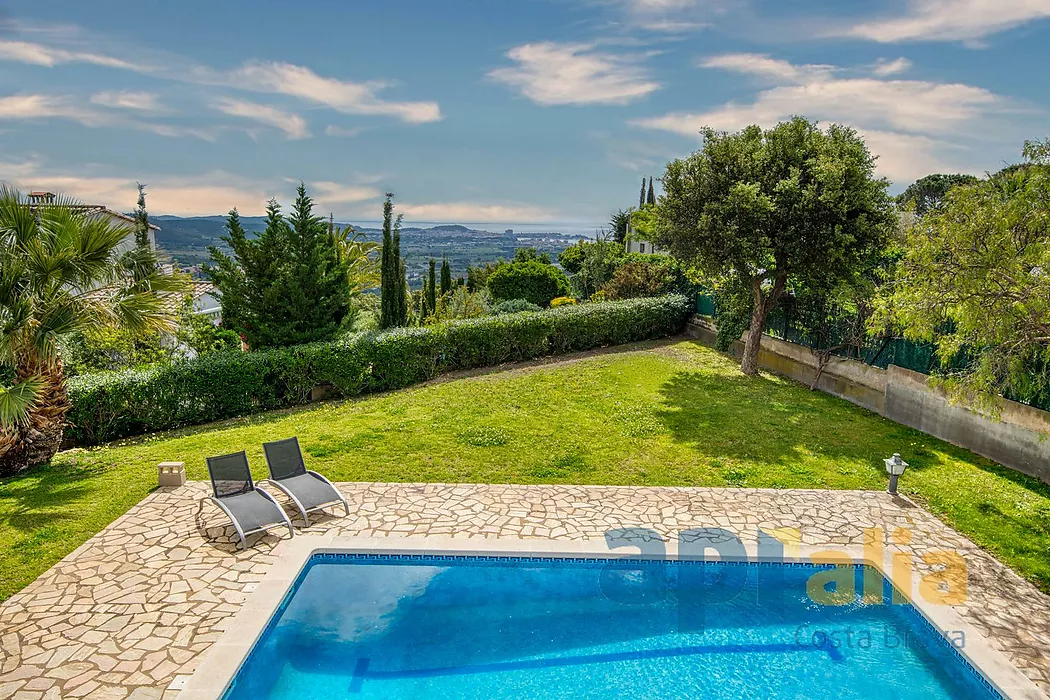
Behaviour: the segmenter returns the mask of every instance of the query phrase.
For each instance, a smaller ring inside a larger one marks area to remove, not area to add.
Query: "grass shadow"
[[[76,520],[80,517],[76,511],[68,509],[92,493],[91,481],[101,475],[105,470],[104,466],[75,464],[61,465],[50,463],[35,467],[20,474],[0,480],[0,526],[21,532],[37,531],[65,520]]]
[[[855,428],[862,427],[870,433],[871,425],[860,425],[878,419],[874,415],[826,395],[809,391],[780,378],[701,371],[678,372],[660,387],[664,407],[655,413],[675,441],[686,444],[715,463],[755,463],[779,465],[806,477],[801,463],[816,457],[834,463],[864,461],[875,474],[881,470],[881,454],[872,451],[873,445],[870,439],[859,440]],[[917,467],[921,468],[925,458],[920,454]]]

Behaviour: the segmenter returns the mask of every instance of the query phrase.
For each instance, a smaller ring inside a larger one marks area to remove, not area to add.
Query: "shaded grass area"
[[[156,482],[156,463],[170,460],[185,461],[190,479],[207,479],[204,457],[246,448],[257,478],[266,474],[261,442],[298,434],[309,465],[337,481],[548,483],[855,489],[885,489],[882,459],[898,451],[912,466],[902,480],[902,490],[1050,593],[1050,487],[972,454],[842,401],[778,377],[749,378],[740,374],[732,360],[692,342],[684,341],[542,367],[512,370],[430,384],[388,394],[255,417],[60,454],[51,466],[0,483],[0,598],[9,596],[144,497]]]

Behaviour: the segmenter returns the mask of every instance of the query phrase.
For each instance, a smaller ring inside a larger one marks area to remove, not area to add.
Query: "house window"
[[[645,253],[645,245],[644,243],[640,243],[639,245],[640,249],[640,253],[643,254]]]

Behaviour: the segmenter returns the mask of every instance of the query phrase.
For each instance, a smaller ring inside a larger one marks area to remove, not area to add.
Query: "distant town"
[[[447,256],[455,276],[465,275],[467,267],[488,261],[513,258],[515,248],[532,247],[555,258],[560,251],[582,238],[594,238],[601,228],[596,227],[589,232],[583,227],[570,227],[562,231],[529,231],[506,228],[501,233],[454,224],[442,224],[424,228],[409,226],[402,228],[402,253],[405,260],[410,284],[414,287],[420,286],[429,260]],[[151,219],[160,228],[156,233],[157,244],[180,268],[202,278],[201,266],[209,260],[208,247],[214,245],[222,246],[225,218],[220,216],[198,217],[156,216]],[[362,225],[352,224],[367,240],[381,241],[381,228],[372,221]],[[242,223],[249,232],[260,232],[266,226],[264,217],[242,217]],[[343,227],[346,222],[335,222]]]

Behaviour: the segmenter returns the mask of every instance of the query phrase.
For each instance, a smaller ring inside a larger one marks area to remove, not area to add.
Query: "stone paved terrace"
[[[159,489],[0,607],[0,699],[79,698],[178,698],[178,690],[166,690],[176,677],[190,674],[246,598],[245,587],[260,580],[272,563],[279,535],[253,536],[254,547],[245,552],[235,551],[233,529],[214,505],[198,506],[208,487],[196,481],[178,489]],[[356,536],[402,537],[406,536],[507,537],[566,539],[601,538],[613,528],[642,527],[669,534],[690,527],[724,527],[753,542],[757,528],[798,527],[806,544],[863,544],[863,528],[909,528],[914,534],[909,548],[919,555],[930,549],[958,550],[969,564],[968,600],[958,611],[1046,692],[1050,689],[1050,599],[925,511],[885,493],[730,489],[544,486],[340,484],[353,509],[350,518],[317,517],[308,532]]]

